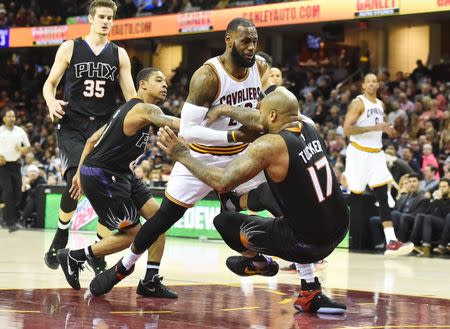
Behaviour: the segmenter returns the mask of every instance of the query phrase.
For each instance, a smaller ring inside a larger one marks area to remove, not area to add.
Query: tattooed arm
[[[150,124],[153,124],[160,127],[167,126],[176,131],[179,131],[179,126],[180,120],[178,118],[164,114],[162,110],[157,106],[152,104],[146,103],[137,103],[133,108],[126,116],[124,122],[124,131],[125,135],[129,136],[133,135],[142,128]]]
[[[260,122],[260,111],[252,108],[235,106],[225,105],[218,105],[209,110],[206,116],[207,121],[207,125],[211,124],[222,116],[229,117],[239,122],[243,125],[250,129],[255,130],[262,131],[263,128]]]
[[[255,176],[261,171],[279,161],[280,157],[276,156],[280,150],[276,141],[274,144],[274,139],[281,138],[277,135],[265,135],[259,138],[252,144],[248,148],[247,152],[243,155],[237,158],[224,168],[220,168],[206,165],[202,162],[191,156],[190,152],[186,145],[182,143],[170,129],[163,128],[158,131],[158,146],[162,148],[174,161],[178,161],[184,165],[199,179],[221,193],[232,190],[235,187],[249,180]]]

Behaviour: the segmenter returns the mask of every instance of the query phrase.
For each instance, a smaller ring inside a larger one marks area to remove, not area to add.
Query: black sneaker
[[[107,269],[107,264],[105,260],[105,257],[101,256],[99,257],[92,258],[87,260],[88,265],[92,268],[96,276]]]
[[[84,269],[83,262],[78,261],[69,255],[70,249],[66,248],[67,249],[62,249],[58,250],[57,254],[57,258],[65,275],[67,281],[72,288],[76,290],[80,290],[79,275],[80,270]]]
[[[279,270],[279,265],[274,261],[270,257],[270,262],[263,268],[257,268],[250,259],[246,258],[242,256],[232,256],[227,258],[226,263],[227,267],[234,273],[240,276],[249,276],[256,275],[269,276],[273,276],[277,274]]]
[[[55,237],[47,252],[44,257],[44,261],[45,263],[50,269],[57,270],[59,266],[59,263],[57,257],[57,253],[59,249],[64,249],[66,246],[68,241],[68,237],[61,240],[59,240],[55,241]]]
[[[317,276],[314,283],[306,283],[305,280],[302,280],[302,289],[298,297],[294,303],[294,308],[299,311],[304,312],[318,313],[329,314],[342,314],[346,312],[346,307],[344,304],[333,301],[333,300],[325,295],[321,290],[321,286],[319,282]]]
[[[157,298],[162,298],[177,299],[178,297],[177,293],[171,290],[161,282],[163,278],[158,275],[154,275],[153,281],[142,282],[144,281],[140,280],[136,291],[137,294],[144,297]]]
[[[95,296],[99,296],[107,293],[118,283],[133,272],[135,267],[134,265],[127,271],[118,271],[120,265],[122,268],[121,262],[122,258],[115,266],[102,272],[95,277],[91,282],[89,288],[91,294]]]
[[[240,198],[235,191],[229,191],[231,192],[221,193],[217,193],[219,199],[221,204],[221,212],[228,211],[230,211],[239,212],[243,210],[240,206]]]
[[[295,263],[292,263],[289,265],[281,268],[282,272],[283,271],[289,272],[296,273],[297,271]]]

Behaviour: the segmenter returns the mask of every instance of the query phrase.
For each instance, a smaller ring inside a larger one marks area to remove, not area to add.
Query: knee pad
[[[69,192],[72,185],[72,180],[76,173],[76,168],[70,168],[66,173],[66,177],[67,183],[65,188],[63,192],[60,204],[60,207],[63,212],[68,213],[72,212],[76,209],[78,200],[72,199]]]

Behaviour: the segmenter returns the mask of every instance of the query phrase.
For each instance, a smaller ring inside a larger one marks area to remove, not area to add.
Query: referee
[[[3,211],[4,222],[8,227],[10,232],[16,231],[21,228],[18,223],[17,209],[21,196],[21,169],[20,159],[21,155],[27,153],[31,147],[26,133],[21,127],[15,126],[16,119],[14,110],[8,108],[2,111],[3,124],[0,128],[0,190],[2,194],[2,200],[5,204]]]

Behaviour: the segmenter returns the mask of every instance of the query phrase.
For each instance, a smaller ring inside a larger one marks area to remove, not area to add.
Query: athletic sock
[[[122,258],[121,263],[125,269],[126,270],[128,271],[136,262],[142,255],[144,253],[139,254],[135,254],[131,249],[131,246],[126,252],[125,256]]]
[[[313,263],[307,264],[303,264],[295,263],[297,270],[299,273],[300,279],[301,281],[305,279],[306,283],[310,283],[314,282],[315,274],[314,264]]]
[[[389,241],[394,240],[392,241],[398,240],[395,234],[394,228],[392,227],[385,227],[384,230],[385,237],[386,241],[386,243],[389,243]]]
[[[145,282],[152,281],[156,274],[157,276],[159,272],[160,263],[158,262],[154,262],[148,261],[147,263],[147,267],[144,279],[143,281]]]
[[[69,253],[70,256],[76,260],[81,262],[82,261],[86,261],[86,260],[94,258],[94,257],[91,246],[89,246],[87,247],[82,249],[72,250]]]

